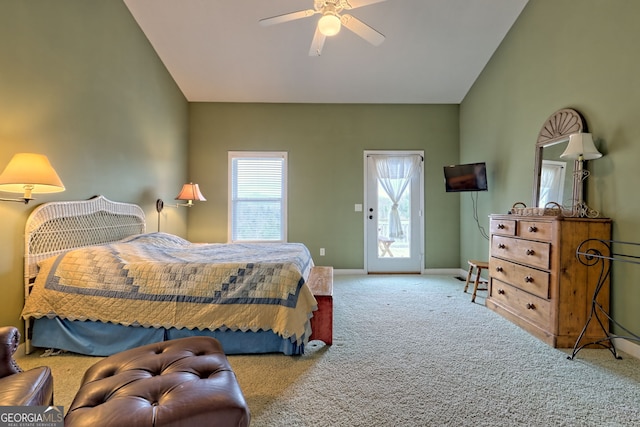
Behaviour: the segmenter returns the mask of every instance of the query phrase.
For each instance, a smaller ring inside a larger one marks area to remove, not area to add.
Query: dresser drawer
[[[489,271],[491,276],[501,281],[512,285],[518,288],[545,299],[549,299],[550,279],[550,273],[547,271],[543,271],[517,264],[491,256],[489,263]]]
[[[516,221],[514,220],[490,219],[490,234],[496,234],[514,236],[516,235]]]
[[[494,278],[491,278],[491,298],[498,304],[522,318],[538,325],[546,330],[550,330],[552,325],[551,308],[551,302],[535,296]]]
[[[517,234],[520,237],[534,240],[551,241],[553,237],[553,223],[549,222],[538,222],[534,220],[523,220],[519,222]]]
[[[550,243],[546,242],[541,242],[502,236],[493,235],[491,242],[491,256],[497,257],[543,269],[550,269]]]

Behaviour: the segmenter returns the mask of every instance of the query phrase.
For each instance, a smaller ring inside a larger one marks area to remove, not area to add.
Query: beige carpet
[[[448,276],[344,276],[336,275],[334,289],[334,344],[331,348],[314,341],[302,357],[271,355],[229,356],[251,410],[253,426],[630,426],[640,423],[640,360],[630,357],[618,361],[606,350],[582,350],[573,362],[566,358],[568,350],[553,349],[484,307],[483,297],[470,303],[470,295],[462,292],[464,283]],[[56,404],[67,407],[78,386],[81,374],[96,358],[65,355],[43,358],[31,355],[18,361],[24,368],[47,363],[54,371]]]

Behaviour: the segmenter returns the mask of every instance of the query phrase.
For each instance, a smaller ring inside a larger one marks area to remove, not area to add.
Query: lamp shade
[[[339,17],[333,14],[329,13],[321,17],[318,22],[318,28],[321,33],[326,36],[331,36],[335,35],[340,31],[341,27],[341,22]]]
[[[24,193],[26,198],[30,198],[32,193],[49,193],[60,192],[65,190],[63,183],[45,155],[29,153],[17,153],[13,157],[0,176],[0,191],[16,193]]]
[[[188,183],[189,184],[184,184],[180,192],[176,197],[176,200],[197,201],[206,201],[205,197],[204,197],[200,191],[198,184]]]
[[[570,135],[568,145],[564,152],[560,156],[559,158],[577,160],[582,156],[582,160],[590,160],[602,157],[602,155],[596,148],[592,138],[592,134],[588,133],[577,133]]]

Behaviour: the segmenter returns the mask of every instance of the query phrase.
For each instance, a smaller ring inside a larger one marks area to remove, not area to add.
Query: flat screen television
[[[487,191],[488,187],[486,171],[486,166],[484,162],[464,164],[444,166],[444,176],[446,192],[483,191]]]

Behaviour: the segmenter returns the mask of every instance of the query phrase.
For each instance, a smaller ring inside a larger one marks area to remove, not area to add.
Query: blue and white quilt
[[[88,320],[149,327],[200,329],[224,329],[247,331],[271,330],[284,338],[293,339],[299,344],[305,344],[311,332],[309,320],[317,303],[306,283],[313,263],[308,249],[300,243],[208,244],[193,244],[176,236],[164,233],[151,233],[133,236],[115,243],[73,250],[41,262],[37,278],[22,313],[23,318],[57,317],[72,320]]]

